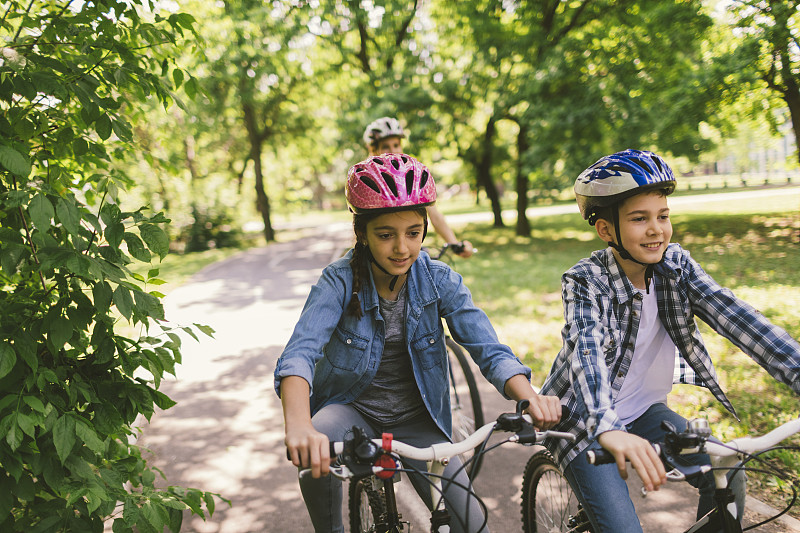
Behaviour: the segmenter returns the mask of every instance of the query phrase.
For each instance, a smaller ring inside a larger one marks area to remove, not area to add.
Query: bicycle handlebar
[[[362,429],[354,426],[352,430],[354,437],[350,440],[329,443],[331,457],[339,456],[343,463],[343,467],[330,469],[333,474],[343,478],[352,477],[354,469],[364,474],[374,474],[387,469],[373,465],[380,456],[391,454],[423,461],[446,461],[455,456],[476,448],[495,431],[502,431],[515,433],[506,441],[527,445],[539,443],[548,438],[574,440],[575,436],[571,433],[548,430],[538,432],[533,426],[531,416],[521,413],[528,407],[528,400],[519,400],[516,413],[503,413],[494,421],[483,426],[463,440],[455,443],[448,442],[435,444],[428,447],[420,448],[392,439],[390,434],[385,434],[379,439],[368,439]],[[562,416],[566,416],[567,408],[562,406]],[[300,472],[301,477],[310,470],[305,469]]]
[[[763,451],[776,445],[787,438],[800,432],[800,417],[789,421],[759,437],[744,437],[725,443],[710,441],[711,434],[706,421],[701,419],[691,420],[686,430],[680,433],[669,423],[661,423],[667,431],[664,442],[651,442],[665,466],[673,473],[667,479],[674,481],[687,480],[707,472],[711,469],[711,465],[688,465],[677,462],[676,457],[683,454],[702,453],[718,457],[730,457],[740,454],[752,454]],[[614,463],[616,458],[605,449],[587,451],[587,461],[591,464],[598,465]]]

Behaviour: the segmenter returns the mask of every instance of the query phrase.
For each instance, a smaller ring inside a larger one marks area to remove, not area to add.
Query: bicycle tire
[[[571,487],[548,451],[542,450],[533,455],[528,461],[524,470],[521,508],[524,533],[540,533],[593,532],[592,528]]]
[[[448,336],[445,340],[449,356],[449,370],[453,440],[457,443],[485,424],[480,393],[470,365],[470,361],[464,349]],[[463,463],[467,463],[466,471],[472,481],[476,478],[482,464],[482,455],[476,455],[477,447],[473,451],[459,455]],[[466,462],[475,457],[470,463]]]
[[[372,489],[373,478],[365,478],[350,482],[348,490],[348,503],[350,526],[351,533],[373,533],[377,531],[376,525],[380,523],[385,512],[385,501],[382,489]]]

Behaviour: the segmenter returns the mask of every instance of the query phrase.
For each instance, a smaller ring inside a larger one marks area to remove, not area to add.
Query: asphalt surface
[[[168,479],[163,484],[185,486],[219,493],[233,502],[230,507],[219,501],[214,515],[206,521],[186,514],[183,532],[260,533],[312,532],[297,482],[296,469],[285,459],[281,405],[272,387],[275,363],[291,333],[311,285],[316,281],[322,268],[349,245],[348,227],[329,226],[299,240],[246,251],[201,271],[169,294],[165,301],[167,317],[174,325],[207,324],[216,330],[215,338],[186,339],[183,345],[183,363],[178,369],[177,378],[164,381],[160,389],[178,403],[171,409],[154,414],[150,423],[142,422],[139,444],[150,450],[149,463],[163,471]],[[488,455],[474,488],[489,508],[489,527],[496,532],[521,531],[520,506],[522,471],[532,449],[507,444]],[[697,495],[687,484],[674,483],[644,499],[633,496],[646,532],[681,532],[692,523]],[[414,531],[428,531],[428,516],[416,496],[401,481],[399,497],[404,516],[415,524]],[[486,420],[514,407],[504,399],[482,378]],[[759,529],[764,532],[800,532],[797,520]],[[631,494],[638,494],[638,487],[632,482]]]

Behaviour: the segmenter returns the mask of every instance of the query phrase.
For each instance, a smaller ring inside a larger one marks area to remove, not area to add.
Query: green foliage
[[[168,252],[167,217],[144,209],[124,210],[118,206],[118,191],[130,183],[110,170],[115,159],[134,149],[131,124],[124,114],[125,105],[149,97],[165,105],[173,101],[172,86],[185,83],[183,72],[171,65],[168,47],[193,24],[190,16],[176,13],[166,18],[149,14],[150,2],[133,3],[110,0],[72,4],[33,0],[4,2],[0,25],[3,61],[0,71],[0,353],[0,530],[28,532],[103,531],[103,522],[113,516],[113,532],[179,530],[184,509],[203,516],[214,512],[214,495],[194,489],[156,487],[156,474],[146,465],[137,446],[129,442],[137,415],[149,418],[157,408],[166,409],[175,403],[157,389],[163,376],[180,363],[181,332],[195,336],[193,327],[176,328],[166,323],[159,293],[149,288],[163,283],[154,267],[144,275],[130,272],[131,263],[164,259]],[[132,324],[158,331],[135,340],[115,331],[120,315]]]
[[[194,222],[186,230],[182,238],[186,243],[186,252],[195,252],[218,248],[237,247],[241,245],[242,231],[232,226],[232,217],[225,213],[210,213],[194,208],[192,212]]]

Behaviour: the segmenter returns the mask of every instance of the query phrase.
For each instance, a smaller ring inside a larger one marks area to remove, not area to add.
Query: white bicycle
[[[745,437],[722,443],[711,440],[711,430],[705,419],[690,419],[686,431],[678,432],[669,422],[661,425],[667,432],[663,442],[652,443],[666,467],[668,481],[685,481],[709,472],[713,474],[716,485],[715,508],[692,525],[685,533],[704,533],[713,532],[738,533],[759,527],[783,515],[794,505],[798,495],[797,473],[783,471],[765,461],[762,455],[775,450],[800,451],[799,446],[781,446],[781,442],[800,432],[800,418],[789,421],[760,437]],[[522,512],[524,532],[529,533],[588,532],[594,531],[574,492],[548,452],[543,451],[533,455],[527,464],[523,480]],[[728,472],[736,469],[765,473],[791,482],[792,497],[784,510],[766,520],[743,529],[735,517],[736,513],[727,479]],[[709,465],[687,465],[675,459],[682,454],[707,453],[711,460]],[[615,458],[601,449],[587,453],[587,460],[594,465],[613,463]],[[749,464],[758,462],[758,467]]]
[[[423,474],[430,484],[433,506],[430,529],[431,533],[443,533],[448,531],[451,518],[442,489],[443,472],[450,459],[469,450],[478,450],[475,455],[479,456],[508,442],[526,445],[538,444],[547,438],[574,440],[572,433],[552,431],[537,432],[532,425],[530,416],[521,414],[528,405],[527,399],[517,402],[516,413],[503,413],[496,420],[481,427],[464,439],[454,443],[442,443],[424,448],[418,448],[393,439],[387,434],[380,439],[369,439],[363,429],[354,426],[344,442],[331,442],[331,457],[337,457],[337,463],[331,466],[330,472],[338,478],[351,481],[349,507],[351,532],[395,533],[411,531],[411,524],[403,520],[397,508],[394,490],[394,476],[399,472]],[[401,458],[414,459],[427,462],[427,471],[421,472],[401,467]],[[508,438],[487,447],[488,439],[496,432],[512,433]],[[479,503],[485,512],[486,508],[482,501],[469,487],[465,487]],[[306,475],[307,469],[299,474]]]

